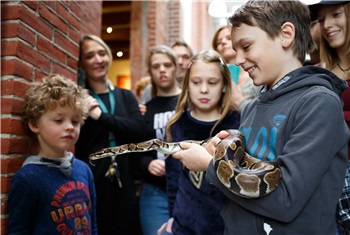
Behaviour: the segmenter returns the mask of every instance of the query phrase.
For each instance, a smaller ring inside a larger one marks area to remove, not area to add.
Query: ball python
[[[216,147],[213,158],[213,163],[216,174],[221,183],[228,189],[235,194],[242,197],[253,198],[257,198],[270,193],[277,187],[281,179],[281,170],[276,162],[263,161],[248,155],[245,151],[244,134],[237,130],[226,130],[230,135],[221,140]],[[99,151],[89,155],[90,162],[96,160],[107,157],[114,157],[123,154],[135,152],[145,152],[154,150],[169,155],[182,150],[179,142],[175,142],[171,143],[162,141],[158,139],[153,139],[144,142],[127,144],[114,147],[105,148]],[[205,147],[210,142],[211,138],[201,141],[188,140],[183,142],[195,143]]]
[[[224,139],[222,139],[216,147],[213,158],[213,163],[217,176],[221,183],[225,186],[232,192],[242,197],[253,198],[257,198],[265,195],[273,191],[278,185],[281,179],[281,170],[276,162],[264,161],[253,157],[246,153],[245,150],[244,134],[237,130],[227,130],[230,135]]]

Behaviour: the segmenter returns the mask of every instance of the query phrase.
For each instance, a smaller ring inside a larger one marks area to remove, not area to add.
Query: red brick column
[[[183,41],[184,40],[183,35],[183,13],[181,8],[181,4],[179,0],[173,0],[168,2],[168,7],[167,28],[167,38],[166,45],[171,46],[175,42],[179,40]]]
[[[146,61],[150,48],[156,45],[166,45],[171,46],[176,40],[183,40],[182,36],[182,14],[181,5],[179,0],[173,0],[171,1],[132,1],[131,32],[131,39],[130,37],[131,46],[130,50],[131,78],[132,90],[134,90],[135,83],[142,77],[147,75],[147,70]]]
[[[25,158],[30,154],[36,154],[37,143],[29,138],[28,134],[24,129],[21,120],[21,112],[23,105],[23,97],[26,89],[32,81],[39,80],[51,73],[57,73],[62,74],[74,80],[77,80],[77,67],[79,48],[79,40],[82,33],[92,33],[100,36],[102,5],[101,1],[84,2],[80,1],[62,1],[1,1],[1,8],[1,125],[1,227],[0,234],[7,234],[8,229],[7,224],[8,213],[7,204],[7,197],[13,175],[21,166]]]
[[[166,42],[166,25],[167,9],[168,3],[164,2],[156,1],[132,1],[131,31],[131,40],[130,38],[131,46],[130,50],[131,78],[132,90],[134,90],[135,83],[142,77],[147,75],[147,70],[146,61],[150,48],[156,45],[164,45]]]

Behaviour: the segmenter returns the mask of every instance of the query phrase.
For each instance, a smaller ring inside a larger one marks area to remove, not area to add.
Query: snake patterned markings
[[[242,197],[257,198],[265,195],[273,191],[279,183],[281,178],[281,170],[276,162],[272,162],[262,161],[256,158],[250,156],[244,151],[245,147],[243,137],[244,139],[244,134],[236,130],[227,130],[230,134],[229,136],[221,141],[216,148],[213,160],[215,170],[220,182],[232,192]]]
[[[135,152],[145,152],[155,150],[164,154],[168,155],[179,151],[182,150],[180,144],[178,143],[170,143],[164,142],[158,139],[154,139],[150,140],[138,143],[134,143],[126,144],[114,147],[110,147],[102,149],[100,151],[90,154],[89,157],[90,163],[93,165],[91,161],[100,159],[108,157],[113,157],[124,154]]]
[[[116,157],[114,156],[135,152],[145,152],[154,150],[168,155],[175,153],[182,150],[179,142],[170,143],[162,141],[157,139],[150,140],[138,143],[134,143],[126,144],[114,147],[110,147],[102,149],[96,152],[89,155],[89,161],[96,160],[108,157]],[[201,145],[205,147],[209,143],[212,138],[207,138],[209,139],[197,141],[193,140],[187,140],[183,142],[193,143]]]
[[[255,198],[263,196],[273,191],[278,185],[281,179],[281,170],[276,162],[262,161],[256,158],[252,157],[245,153],[244,134],[237,130],[227,130],[230,134],[229,136],[221,140],[215,149],[214,157],[213,158],[214,168],[220,182],[232,192],[242,197]],[[155,150],[163,153],[169,155],[181,150],[180,142],[169,143],[156,139],[150,140],[135,144],[127,144],[115,147],[106,148],[94,153],[89,156],[90,161],[108,157],[114,158],[118,155],[134,152],[145,152]],[[201,141],[188,140],[183,142],[195,143],[205,147],[210,142],[211,138],[205,140]]]

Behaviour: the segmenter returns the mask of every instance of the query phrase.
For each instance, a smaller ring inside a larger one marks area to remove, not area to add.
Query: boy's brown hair
[[[236,11],[228,20],[233,30],[242,24],[246,24],[250,26],[256,26],[265,31],[270,38],[273,39],[278,36],[281,31],[281,27],[284,23],[289,22],[295,26],[295,38],[292,47],[294,54],[301,63],[304,63],[306,54],[314,48],[314,43],[310,31],[310,25],[311,21],[308,7],[304,4],[297,0],[291,1],[280,1],[258,0],[249,1]]]
[[[29,87],[26,92],[24,99],[24,109],[22,114],[23,116],[23,121],[27,127],[28,122],[36,124],[42,115],[47,111],[53,110],[59,106],[64,106],[68,105],[70,108],[81,110],[82,117],[81,120],[81,125],[87,117],[89,113],[87,101],[88,91],[78,86],[76,83],[69,79],[60,75],[54,74],[43,78],[42,82],[33,82]]]

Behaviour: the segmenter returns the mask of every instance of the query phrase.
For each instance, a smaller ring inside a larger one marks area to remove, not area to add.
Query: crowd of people
[[[25,125],[38,141],[40,148],[38,154],[28,157],[13,179],[8,199],[9,217],[9,234],[119,234],[136,235],[173,234],[177,235],[226,234],[350,234],[350,2],[346,1],[324,1],[308,6],[298,1],[248,1],[228,19],[228,24],[217,29],[212,38],[212,47],[195,54],[187,43],[179,40],[170,46],[158,45],[152,48],[147,57],[148,76],[140,81],[136,96],[132,91],[115,87],[107,77],[113,58],[109,47],[102,39],[94,35],[84,35],[80,40],[79,65],[79,85],[64,76],[54,74],[30,85],[24,98],[23,119]],[[109,157],[89,162],[89,155],[102,149],[151,139],[180,143],[181,150],[168,156],[155,150],[147,152],[130,153],[122,157]],[[230,135],[229,129],[239,130],[244,138],[245,148],[235,145],[220,152],[226,159],[217,159],[218,144]],[[234,151],[236,156],[244,155],[254,157],[254,164],[239,162],[230,155]],[[255,174],[254,182],[245,180],[257,172],[261,161],[275,163]],[[249,191],[254,197],[241,195],[246,188],[243,184],[249,184]],[[277,176],[266,172],[272,168],[279,170]],[[207,141],[206,146],[185,141]],[[141,179],[140,189],[135,186],[135,179]]]

